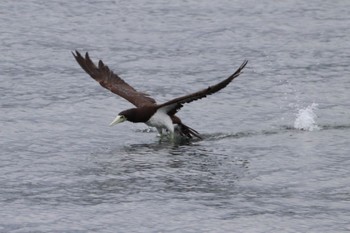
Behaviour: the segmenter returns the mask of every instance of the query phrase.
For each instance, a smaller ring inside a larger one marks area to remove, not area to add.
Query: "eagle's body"
[[[111,125],[117,124],[127,120],[134,123],[144,123],[157,129],[159,133],[162,133],[163,129],[167,130],[173,136],[175,130],[174,125],[177,126],[180,135],[189,138],[198,137],[196,138],[201,138],[198,132],[182,123],[182,121],[175,114],[182,108],[183,104],[188,103],[203,98],[220,90],[227,86],[234,78],[238,77],[248,61],[244,61],[234,74],[217,84],[200,91],[171,100],[162,104],[157,104],[155,100],[144,93],[137,91],[117,75],[115,74],[100,60],[97,66],[92,62],[87,52],[84,58],[77,50],[74,55],[75,59],[84,70],[103,87],[122,97],[135,105],[135,108],[128,109],[119,113]]]

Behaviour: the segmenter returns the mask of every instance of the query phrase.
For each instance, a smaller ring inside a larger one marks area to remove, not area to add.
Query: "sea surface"
[[[60,232],[73,233],[98,232],[346,232],[350,232],[350,1],[289,0],[283,1],[252,0],[184,1],[147,0],[143,1],[101,0],[72,1],[64,0],[2,0],[0,6],[0,232],[22,233],[29,232]],[[158,138],[156,131],[143,124],[124,123],[113,127],[108,125],[120,111],[133,107],[130,103],[101,87],[80,68],[70,53],[76,50],[89,53],[95,63],[100,59],[136,89],[148,93],[160,103],[185,94],[200,90],[229,76],[246,59],[250,60],[244,73],[219,93],[184,106],[178,114],[182,121],[202,134],[203,140],[173,142]]]

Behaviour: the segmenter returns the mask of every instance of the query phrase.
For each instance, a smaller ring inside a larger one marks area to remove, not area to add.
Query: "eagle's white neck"
[[[159,133],[160,131],[161,133],[162,129],[167,129],[170,133],[174,133],[174,127],[171,119],[168,114],[163,110],[165,109],[158,109],[157,112],[145,123],[149,126],[156,127]]]

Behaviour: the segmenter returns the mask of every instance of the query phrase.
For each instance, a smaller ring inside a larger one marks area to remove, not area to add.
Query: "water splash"
[[[294,124],[294,128],[297,129],[301,130],[310,131],[319,130],[320,128],[316,123],[315,118],[316,120],[317,116],[315,113],[316,108],[317,110],[318,104],[314,103],[310,105],[303,109],[300,109],[296,115],[296,118]]]

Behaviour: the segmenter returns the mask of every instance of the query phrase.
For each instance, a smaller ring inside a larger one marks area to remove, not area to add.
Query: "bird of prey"
[[[128,109],[120,112],[111,123],[110,126],[126,121],[137,123],[143,123],[156,128],[161,136],[164,130],[170,133],[170,137],[173,138],[176,131],[180,136],[187,138],[201,138],[200,133],[184,124],[176,114],[183,106],[185,104],[200,99],[217,92],[227,86],[230,82],[241,74],[248,61],[244,60],[240,67],[231,75],[222,81],[216,84],[199,91],[170,100],[164,103],[159,104],[147,94],[137,91],[112,71],[100,60],[97,65],[91,60],[88,53],[83,56],[78,51],[72,52],[72,53],[81,68],[103,87],[118,95],[133,104],[135,108]]]

